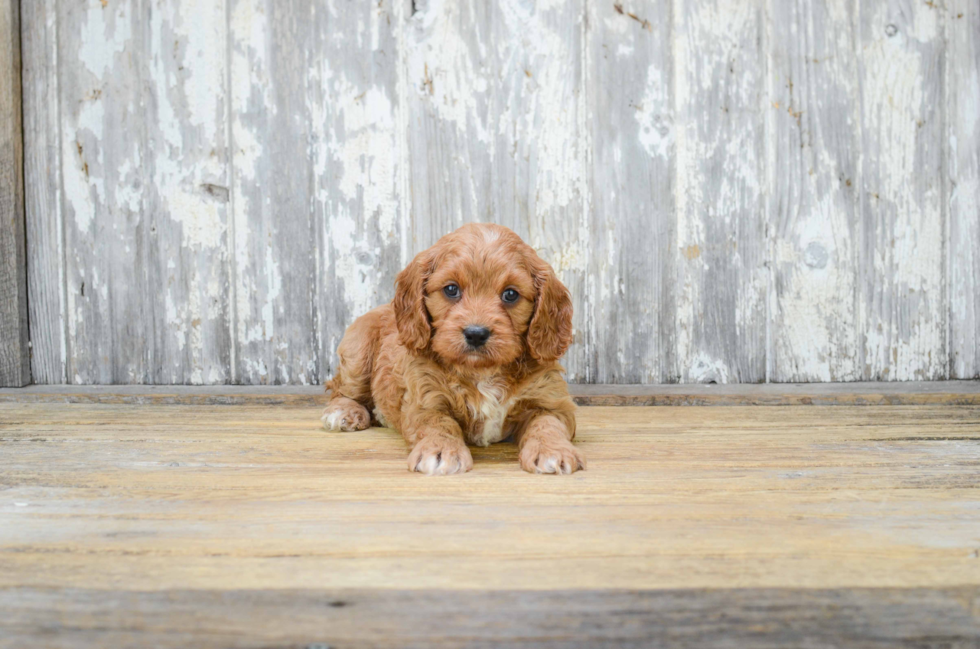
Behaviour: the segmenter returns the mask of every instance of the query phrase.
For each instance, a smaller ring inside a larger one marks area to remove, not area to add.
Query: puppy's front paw
[[[578,470],[586,470],[586,462],[582,453],[569,441],[563,439],[559,440],[528,438],[519,453],[519,461],[522,468],[527,472],[542,474],[570,474]]]
[[[370,426],[370,416],[367,410],[359,403],[349,398],[342,397],[331,400],[321,417],[324,428],[329,431],[353,431],[364,430]]]
[[[415,471],[429,475],[446,475],[465,472],[471,470],[473,465],[471,453],[462,440],[447,436],[432,435],[424,437],[417,442],[409,455],[408,462],[408,471]]]

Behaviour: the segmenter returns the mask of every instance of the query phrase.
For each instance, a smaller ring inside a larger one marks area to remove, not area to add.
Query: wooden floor
[[[432,478],[406,472],[404,442],[385,428],[342,434],[321,431],[316,408],[271,406],[164,406],[0,402],[0,647],[282,647],[523,646],[980,647],[980,406],[590,407],[579,409],[580,443],[590,470],[569,476],[536,476],[521,472],[511,443],[474,450],[475,470],[463,476]]]

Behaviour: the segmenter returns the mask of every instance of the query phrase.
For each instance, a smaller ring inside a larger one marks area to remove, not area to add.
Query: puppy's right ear
[[[431,328],[429,315],[424,302],[427,281],[432,269],[432,257],[427,251],[418,254],[409,265],[399,273],[396,279],[396,290],[393,305],[400,342],[411,350],[419,351],[428,347],[431,334]]]

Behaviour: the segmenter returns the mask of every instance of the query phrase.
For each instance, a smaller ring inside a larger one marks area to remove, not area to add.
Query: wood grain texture
[[[23,4],[28,263],[34,379],[46,383],[320,384],[332,373],[337,342],[354,317],[391,297],[393,276],[413,255],[462,222],[495,221],[513,227],[551,263],[571,290],[575,305],[575,342],[565,360],[571,382],[602,383],[912,380],[977,377],[980,364],[978,294],[977,10],[973,3],[954,3],[671,0],[612,2],[390,0],[328,3],[231,0],[207,4],[137,0],[41,0]]]
[[[766,380],[766,348],[768,280],[765,207],[763,195],[766,165],[764,140],[765,60],[762,2],[730,2],[723,0],[673,1],[674,102],[677,109],[675,187],[677,234],[674,250],[676,305],[676,375],[684,382],[760,382]]]
[[[568,386],[572,397],[579,406],[737,406],[760,405],[776,406],[799,405],[980,405],[980,381],[945,381],[941,382],[872,382],[776,384],[732,384],[722,385],[700,384],[661,384],[639,385],[604,384],[575,384]],[[65,404],[69,403],[155,405],[277,405],[310,407],[325,404],[325,394],[319,386],[86,386],[36,385],[23,388],[0,388],[0,402]]]
[[[44,641],[59,647],[264,648],[440,647],[633,648],[746,646],[778,649],[786,647],[946,647],[950,649],[974,649],[980,630],[976,612],[980,595],[976,586],[945,589],[798,589],[526,591],[270,590],[213,591],[189,590],[147,591],[64,589],[0,589],[0,603],[7,612],[0,647],[14,649]]]
[[[585,33],[583,1],[552,3],[517,2],[513,3],[447,2],[419,2],[406,28],[406,50],[414,251],[424,250],[444,234],[469,221],[491,221],[511,227],[550,262],[573,296],[575,341],[563,362],[572,381],[590,381],[589,342],[592,331],[588,277],[590,246],[585,75],[583,60]]]
[[[777,382],[808,381],[855,381],[863,376],[858,360],[858,275],[856,242],[859,232],[859,192],[855,177],[860,154],[860,104],[853,100],[857,91],[856,37],[852,2],[775,1],[770,4],[772,14],[769,104],[766,108],[771,129],[769,182],[772,189],[769,206],[772,266],[770,379]]]
[[[863,152],[859,184],[861,190],[860,281],[859,320],[864,380],[920,380],[944,378],[947,374],[945,277],[942,195],[943,182],[942,83],[942,12],[936,4],[892,2],[862,3],[858,13],[858,52]]]
[[[594,381],[595,367],[589,354],[595,335],[592,313],[592,278],[588,275],[593,251],[590,241],[590,130],[588,126],[585,53],[587,36],[584,0],[559,2],[494,3],[489,44],[492,80],[490,109],[491,165],[489,219],[514,229],[550,263],[571,294],[574,306],[573,324],[574,342],[562,360],[569,380],[576,382]]]
[[[231,325],[230,274],[227,262],[230,212],[229,199],[231,176],[228,140],[227,51],[227,9],[223,1],[203,3],[145,3],[139,7],[143,47],[137,74],[142,87],[143,131],[142,164],[127,164],[128,175],[122,178],[142,216],[144,309],[140,316],[148,359],[145,382],[159,384],[219,384],[231,381]]]
[[[418,0],[412,4],[404,31],[404,66],[408,129],[409,167],[412,192],[412,254],[430,246],[441,236],[467,222],[492,220],[491,192],[493,151],[490,144],[496,135],[490,100],[496,87],[490,42],[492,13],[495,4],[475,1]]]
[[[312,4],[313,43],[306,83],[306,97],[312,129],[308,158],[313,164],[313,211],[317,250],[314,291],[316,348],[316,365],[309,382],[322,384],[336,368],[336,350],[347,326],[366,311],[393,298],[395,277],[408,261],[410,229],[410,191],[406,186],[408,170],[407,115],[400,30],[408,4],[399,0],[383,0],[379,2]]]
[[[589,24],[592,34],[589,41],[591,137],[592,143],[593,222],[590,245],[592,290],[591,349],[593,380],[602,383],[656,383],[676,381],[675,314],[676,287],[674,277],[676,222],[674,203],[675,125],[673,63],[671,47],[671,3],[664,0],[590,4]]]
[[[234,236],[234,267],[235,331],[237,350],[232,376],[234,381],[249,384],[304,383],[317,382],[314,316],[316,228],[312,212],[313,172],[308,159],[312,127],[306,94],[313,36],[312,2],[275,2],[271,0],[230,0],[232,141]]]
[[[157,637],[164,646],[200,637],[205,646],[295,646],[315,642],[397,644],[383,639],[425,633],[451,646],[465,630],[479,634],[526,628],[533,639],[568,630],[561,617],[588,638],[638,642],[658,629],[687,629],[688,637],[756,637],[775,646],[797,645],[808,631],[865,639],[870,647],[932,639],[966,647],[976,642],[979,574],[975,509],[980,481],[980,409],[975,407],[581,408],[578,444],[589,457],[589,470],[562,479],[521,472],[511,443],[474,450],[475,469],[457,478],[433,479],[406,472],[404,442],[392,430],[372,429],[351,435],[319,431],[316,408],[0,404],[0,601],[5,611],[0,638],[32,638],[44,628],[54,646],[122,645]],[[632,624],[587,625],[592,615],[616,617],[629,610]],[[438,608],[445,620],[437,629],[420,623]],[[556,625],[531,622],[533,610]]]
[[[69,349],[66,370],[69,381],[76,383],[151,383],[153,321],[142,317],[152,309],[148,283],[149,214],[145,212],[143,187],[150,183],[144,161],[149,157],[140,70],[146,43],[139,0],[127,0],[104,6],[97,0],[57,4],[58,79],[65,272],[66,322]]]
[[[15,0],[0,0],[0,386],[23,386],[31,381],[28,323],[23,167],[23,139],[21,99],[21,59],[19,2]]]
[[[949,235],[947,288],[949,293],[950,378],[980,378],[980,6],[968,0],[954,0],[947,4],[946,20],[945,89],[945,136],[948,148],[948,181],[943,195],[948,202]]]
[[[24,159],[26,228],[27,234],[30,338],[32,346],[31,366],[33,382],[43,384],[69,383],[66,373],[70,342],[67,337],[64,240],[62,212],[60,95],[58,89],[58,39],[57,0],[39,0],[21,3],[22,16]]]

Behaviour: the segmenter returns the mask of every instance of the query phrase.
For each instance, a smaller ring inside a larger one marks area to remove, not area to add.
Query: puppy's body
[[[469,470],[473,464],[466,443],[483,447],[513,435],[520,446],[520,463],[528,472],[569,473],[585,466],[584,459],[571,443],[575,433],[574,408],[557,362],[571,341],[571,302],[549,266],[512,232],[498,225],[470,224],[445,237],[414,260],[398,277],[395,300],[358,318],[346,332],[338,350],[341,365],[327,387],[332,393],[322,422],[330,430],[359,430],[370,426],[372,412],[376,421],[399,430],[411,447],[409,470],[444,474]]]

